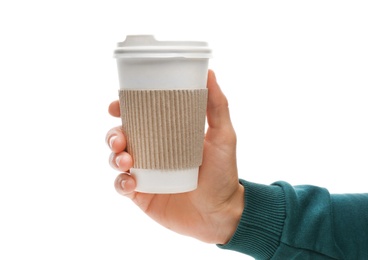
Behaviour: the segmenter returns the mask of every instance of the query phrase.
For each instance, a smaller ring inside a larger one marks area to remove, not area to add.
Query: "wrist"
[[[244,196],[246,200],[245,205],[246,207],[243,212],[238,227],[228,243],[223,244],[216,245],[223,249],[229,249],[243,253],[253,257],[256,259],[270,259],[279,245],[283,229],[286,216],[286,203],[283,184],[277,183],[270,185],[266,185],[249,182],[240,179],[240,181],[245,188],[245,194]]]
[[[245,187],[239,183],[237,188],[226,207],[224,211],[224,215],[223,215],[220,227],[220,231],[221,233],[219,237],[219,244],[225,244],[229,242],[236,230],[240,221],[245,205],[244,197]]]

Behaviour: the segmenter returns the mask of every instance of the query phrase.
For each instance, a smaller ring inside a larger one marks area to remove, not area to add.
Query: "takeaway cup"
[[[207,84],[208,62],[211,57],[211,50],[206,42],[192,41],[158,41],[151,35],[128,35],[124,41],[119,43],[114,52],[117,64],[120,88],[119,93],[122,127],[127,139],[127,151],[133,156],[133,166],[130,170],[130,174],[136,179],[137,186],[136,191],[148,193],[178,193],[191,191],[197,189],[198,169],[202,162],[203,145],[207,99]]]

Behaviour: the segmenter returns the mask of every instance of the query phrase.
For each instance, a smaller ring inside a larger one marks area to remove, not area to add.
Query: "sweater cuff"
[[[276,185],[265,185],[248,182],[244,180],[239,180],[241,184],[245,187],[244,199],[245,205],[238,227],[230,241],[226,244],[222,245],[216,245],[220,248],[241,252],[257,259],[268,259],[273,256],[279,244],[285,218],[285,198],[284,193],[281,187]]]

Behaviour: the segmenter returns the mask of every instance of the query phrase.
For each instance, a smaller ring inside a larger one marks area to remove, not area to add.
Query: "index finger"
[[[119,101],[117,100],[115,101],[113,101],[109,106],[108,110],[109,114],[115,117],[120,117],[120,108]]]

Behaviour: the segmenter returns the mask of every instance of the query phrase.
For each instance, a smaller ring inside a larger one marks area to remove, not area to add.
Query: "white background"
[[[209,66],[216,71],[219,82],[229,101],[232,119],[238,136],[238,164],[240,177],[253,181],[268,184],[278,180],[288,181],[292,184],[312,184],[326,187],[332,192],[367,192],[366,177],[368,170],[368,33],[368,6],[365,1],[193,1],[141,1],[92,1],[50,1],[2,0],[0,4],[0,198],[0,259],[213,259],[248,259],[243,254],[219,249],[191,238],[178,235],[161,227],[138,210],[133,203],[115,192],[113,182],[117,173],[108,166],[109,150],[104,142],[105,132],[121,122],[107,114],[108,103],[117,98],[118,81],[115,61],[112,55],[116,42],[124,40],[126,34],[154,34],[159,40],[201,40],[209,42],[214,54]]]

